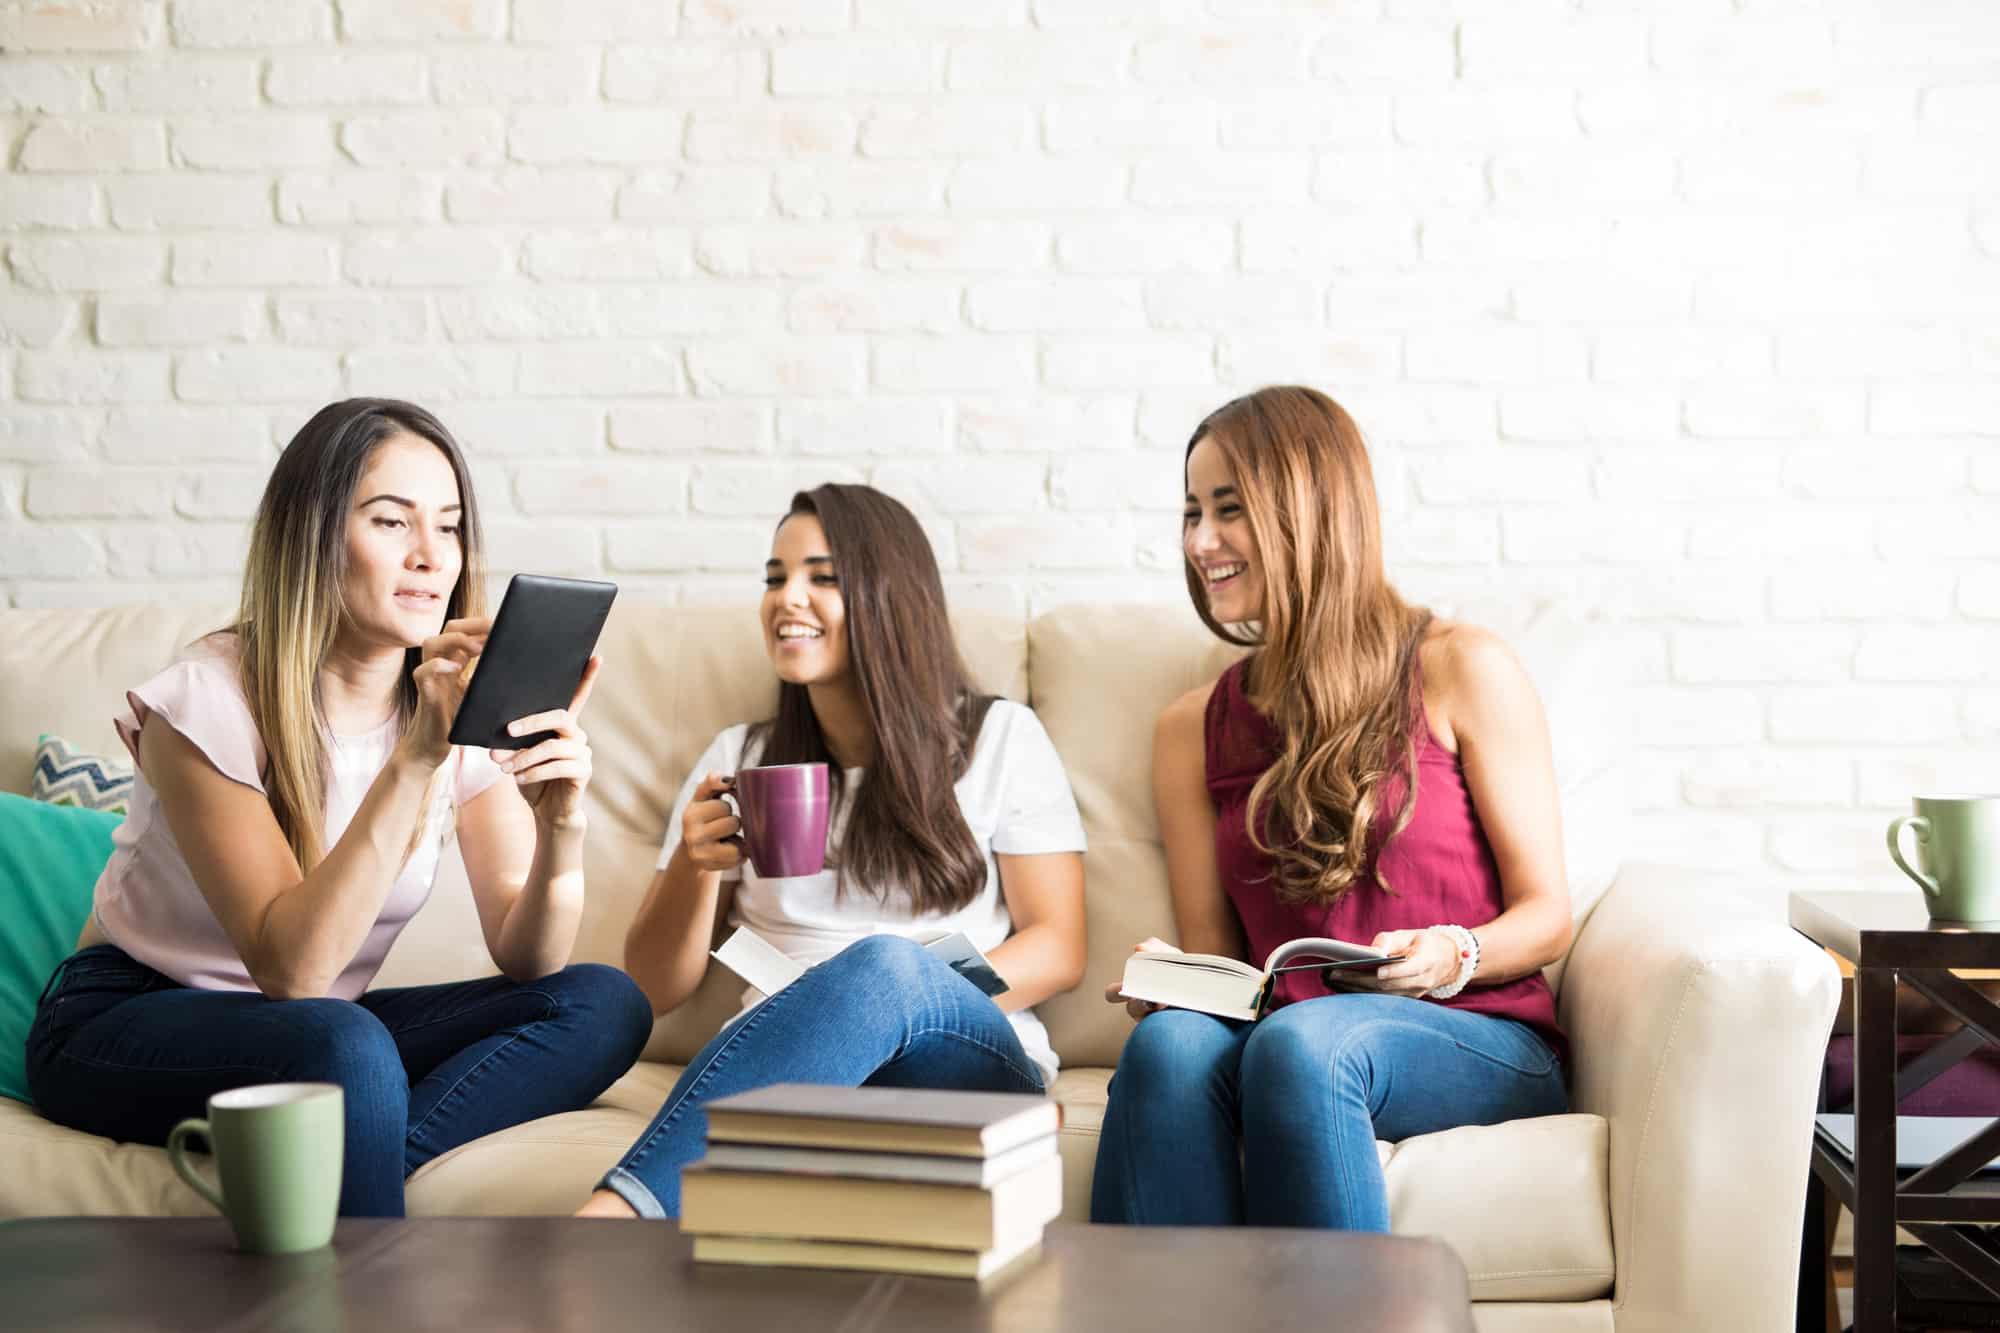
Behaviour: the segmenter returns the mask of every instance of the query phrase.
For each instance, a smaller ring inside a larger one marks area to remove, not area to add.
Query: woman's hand
[[[734,777],[710,772],[703,778],[683,816],[682,845],[691,863],[701,871],[718,872],[738,868],[744,859],[740,820],[727,802],[720,799],[723,793],[733,791]]]
[[[1401,961],[1384,965],[1371,975],[1353,972],[1329,974],[1359,988],[1390,994],[1420,996],[1433,989],[1450,984],[1457,976],[1461,960],[1457,943],[1444,933],[1428,930],[1380,932],[1371,942],[1371,947],[1386,953],[1406,955]]]
[[[415,760],[434,770],[450,755],[449,734],[469,682],[468,665],[482,652],[492,623],[491,616],[448,621],[439,633],[423,641],[420,664],[411,675],[420,695],[417,710],[400,743]]]
[[[1130,1017],[1135,1021],[1168,1006],[1137,999],[1129,999],[1122,994],[1122,980],[1105,986],[1104,997],[1108,1003],[1123,1003]],[[1155,937],[1150,937],[1134,946],[1134,952],[1183,952],[1177,947]]]
[[[534,815],[539,831],[576,827],[582,822],[582,798],[592,773],[592,751],[578,718],[592,691],[602,660],[594,654],[589,660],[570,706],[510,721],[507,733],[518,736],[547,731],[555,735],[521,751],[491,751],[501,771],[512,776]]]

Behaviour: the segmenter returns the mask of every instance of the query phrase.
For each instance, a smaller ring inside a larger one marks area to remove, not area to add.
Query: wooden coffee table
[[[1466,1274],[1454,1252],[1437,1240],[1301,1230],[1136,1228],[1056,1224],[1049,1229],[1042,1260],[986,1288],[955,1280],[798,1269],[756,1269],[693,1263],[690,1243],[673,1224],[539,1218],[354,1220],[340,1222],[333,1245],[313,1254],[272,1258],[240,1255],[221,1220],[33,1219],[0,1224],[0,1324],[26,1329],[356,1329],[599,1330],[609,1329],[904,1330],[1198,1330],[1350,1327],[1413,1333],[1473,1333]]]

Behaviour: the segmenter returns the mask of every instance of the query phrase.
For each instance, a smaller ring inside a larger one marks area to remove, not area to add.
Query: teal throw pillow
[[[122,817],[105,812],[44,803],[0,792],[0,1095],[28,1102],[23,1048],[43,988],[56,966],[71,953],[91,909],[94,885],[112,851],[112,834]]]

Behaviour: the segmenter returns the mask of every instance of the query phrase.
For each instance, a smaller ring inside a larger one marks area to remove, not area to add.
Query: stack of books
[[[1034,1259],[1046,1225],[1062,1211],[1062,1177],[1057,1145],[1059,1107],[1045,1096],[781,1083],[709,1104],[707,1155],[682,1172],[680,1229],[693,1237],[697,1261],[849,1269],[986,1279]]]

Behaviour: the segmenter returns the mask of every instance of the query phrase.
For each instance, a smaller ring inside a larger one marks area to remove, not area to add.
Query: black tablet
[[[552,731],[511,737],[505,729],[513,720],[570,705],[617,592],[614,583],[521,574],[511,578],[449,735],[451,744],[499,749],[523,749],[551,737]]]

